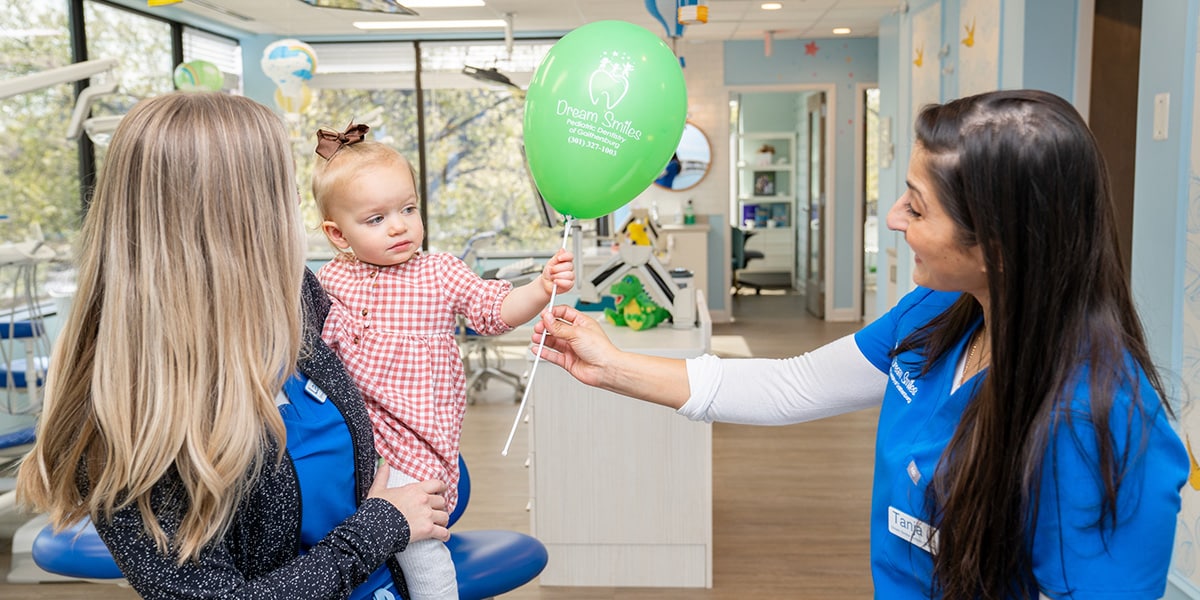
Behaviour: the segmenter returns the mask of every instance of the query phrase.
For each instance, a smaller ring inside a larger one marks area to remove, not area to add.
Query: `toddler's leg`
[[[445,544],[439,540],[430,539],[409,544],[405,550],[395,555],[405,576],[412,600],[458,600],[458,594],[455,568],[449,551]],[[388,487],[398,487],[418,481],[394,467],[390,472]]]

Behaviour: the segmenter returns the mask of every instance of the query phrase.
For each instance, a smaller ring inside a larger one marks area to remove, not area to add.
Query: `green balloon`
[[[687,103],[685,83],[678,59],[662,40],[644,28],[623,21],[598,21],[575,29],[557,42],[542,60],[527,91],[524,120],[524,144],[530,171],[540,193],[559,213],[579,219],[597,218],[620,208],[647,188],[660,174],[679,144],[686,121]]]

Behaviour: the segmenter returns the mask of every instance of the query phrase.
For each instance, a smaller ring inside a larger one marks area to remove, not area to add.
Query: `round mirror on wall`
[[[662,173],[654,182],[659,187],[674,191],[686,190],[695,186],[706,176],[711,164],[711,147],[705,132],[689,121],[685,126],[679,145]]]

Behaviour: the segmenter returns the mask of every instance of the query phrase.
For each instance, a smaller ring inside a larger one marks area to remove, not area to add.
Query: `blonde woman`
[[[58,529],[90,517],[132,587],[145,598],[335,598],[371,596],[377,588],[404,589],[403,579],[394,580],[385,561],[415,540],[448,538],[442,482],[430,480],[388,490],[386,465],[377,472],[370,424],[357,389],[319,336],[329,301],[306,268],[293,165],[285,127],[270,110],[246,98],[220,94],[169,94],[138,103],[116,130],[79,238],[78,291],[52,357],[37,444],[18,472],[18,501],[49,516]]]

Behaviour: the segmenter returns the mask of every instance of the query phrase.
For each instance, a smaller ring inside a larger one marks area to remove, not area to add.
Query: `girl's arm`
[[[545,265],[540,276],[527,284],[514,288],[504,299],[501,306],[500,316],[503,321],[514,326],[528,322],[539,314],[547,306],[556,287],[559,294],[569,292],[574,286],[575,278],[573,253],[561,248]]]

